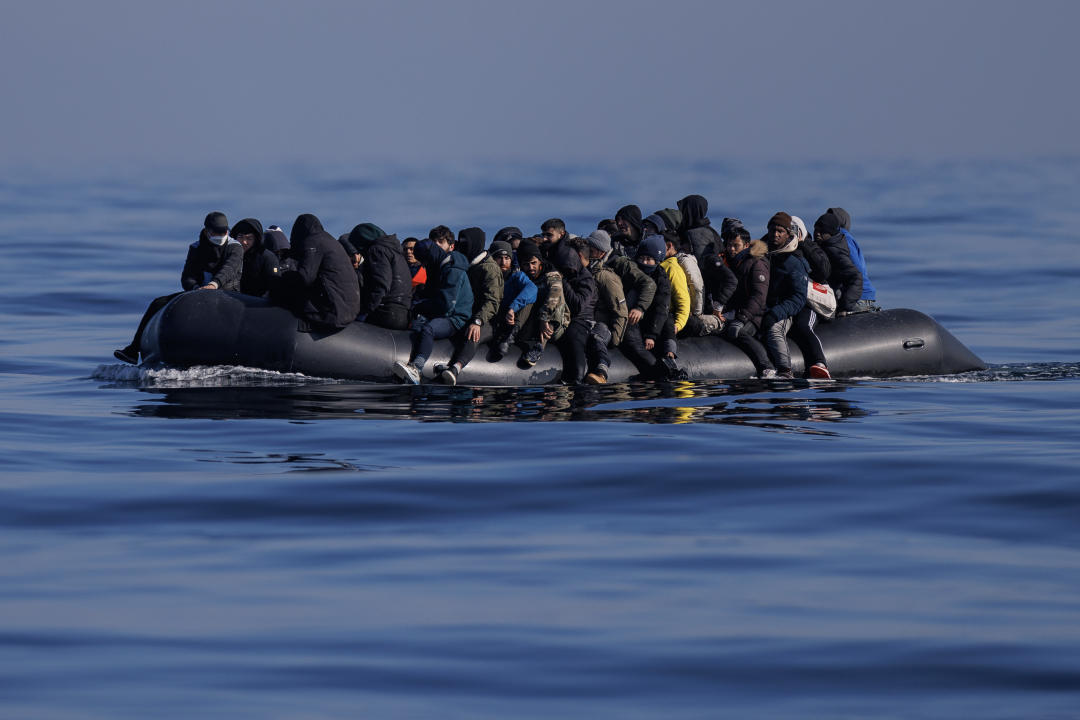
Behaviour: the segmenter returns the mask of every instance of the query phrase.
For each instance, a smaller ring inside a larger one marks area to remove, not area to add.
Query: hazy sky
[[[350,162],[373,158],[411,162],[463,158],[541,158],[556,162],[674,156],[845,158],[1080,154],[1080,95],[1076,90],[1080,2],[832,2],[743,0],[737,3],[620,1],[290,2],[245,0],[204,2],[5,0],[0,24],[1,168],[159,163]]]

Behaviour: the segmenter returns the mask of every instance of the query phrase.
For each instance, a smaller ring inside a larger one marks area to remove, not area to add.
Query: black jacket
[[[862,274],[851,258],[847,238],[840,232],[828,238],[824,238],[818,243],[827,256],[831,267],[828,282],[833,289],[838,291],[837,312],[844,312],[853,310],[856,302],[861,298],[863,287],[863,278]]]
[[[261,297],[266,294],[279,275],[279,261],[277,255],[264,245],[264,232],[260,221],[254,218],[247,218],[235,224],[231,232],[234,236],[245,230],[254,234],[255,239],[252,245],[243,255],[243,263],[239,289],[241,293],[257,297]]]
[[[661,334],[670,313],[671,297],[672,291],[670,281],[665,271],[657,264],[651,274],[646,274],[655,284],[655,291],[652,302],[640,322],[643,338],[656,340]]]
[[[737,288],[726,306],[726,310],[735,311],[735,320],[760,328],[761,322],[767,307],[770,271],[766,244],[759,240],[754,240],[749,247],[735,257],[732,269],[738,281]]]
[[[826,253],[812,238],[804,238],[798,245],[795,251],[807,263],[809,270],[809,278],[815,282],[828,284],[831,272],[831,264]]]
[[[396,235],[383,235],[373,240],[364,240],[354,229],[347,241],[364,258],[360,268],[362,279],[360,313],[367,314],[388,310],[395,306],[406,311],[410,307],[412,299],[412,275]]]
[[[345,327],[357,317],[360,305],[359,287],[353,266],[345,250],[337,240],[324,230],[318,218],[310,214],[301,214],[294,223],[290,239],[290,251],[297,263],[297,269],[283,274],[273,295],[309,324],[318,329],[339,329]]]
[[[595,279],[587,267],[583,266],[579,253],[566,242],[560,242],[553,252],[553,263],[563,277],[563,293],[571,314],[571,321],[593,321],[598,295]]]
[[[790,317],[794,317],[805,305],[807,290],[808,269],[806,261],[794,252],[773,252],[770,257],[770,276],[767,297],[767,305],[768,309],[763,318],[763,323],[767,326]]]
[[[217,283],[219,290],[239,290],[240,280],[244,255],[242,247],[239,242],[229,239],[222,247],[209,242],[207,231],[203,229],[197,242],[190,244],[181,278],[181,284],[184,290],[192,290],[213,282]]]
[[[726,305],[734,293],[738,284],[738,279],[719,254],[709,253],[701,260],[700,267],[705,287],[704,312],[711,312]]]
[[[720,253],[723,248],[720,236],[712,227],[707,217],[708,205],[707,200],[701,195],[690,195],[678,201],[677,205],[682,217],[682,223],[678,230],[679,235],[689,247],[692,254],[700,260],[708,255]]]

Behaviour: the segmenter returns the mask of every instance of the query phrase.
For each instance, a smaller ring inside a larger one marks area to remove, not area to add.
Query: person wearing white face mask
[[[183,291],[206,290],[238,290],[243,264],[243,246],[229,236],[229,226],[225,214],[217,211],[207,214],[198,240],[190,245],[181,277]],[[180,292],[165,296],[159,297],[152,301],[143,316],[132,341],[128,346],[114,351],[114,357],[129,364],[138,364],[141,350],[141,337],[150,319]]]

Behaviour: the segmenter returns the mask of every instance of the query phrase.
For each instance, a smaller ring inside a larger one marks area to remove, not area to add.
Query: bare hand
[[[516,318],[514,310],[512,309],[508,309],[506,314],[505,319],[506,324],[511,326],[515,325]]]
[[[200,287],[199,289],[204,290],[214,290],[218,289],[218,285],[213,281],[209,283]]]
[[[554,332],[553,328],[550,323],[545,321],[542,326],[541,331],[541,339],[546,343],[552,336]]]
[[[643,311],[636,308],[629,311],[628,316],[628,320],[629,324],[634,325],[638,323],[642,319],[643,315]]]
[[[466,339],[470,342],[474,343],[479,342],[481,329],[480,326],[474,324],[470,324],[467,331],[466,335]]]
[[[648,338],[644,339],[644,346],[646,350],[651,351],[655,346],[655,340]]]

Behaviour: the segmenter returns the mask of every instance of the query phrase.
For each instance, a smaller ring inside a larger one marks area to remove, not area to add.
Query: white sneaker
[[[398,361],[394,363],[392,370],[395,376],[406,382],[416,385],[420,384],[421,379],[421,375],[418,369],[411,363],[406,363]]]
[[[767,368],[762,371],[759,378],[764,379],[775,378],[777,375],[777,371],[772,368]]]

